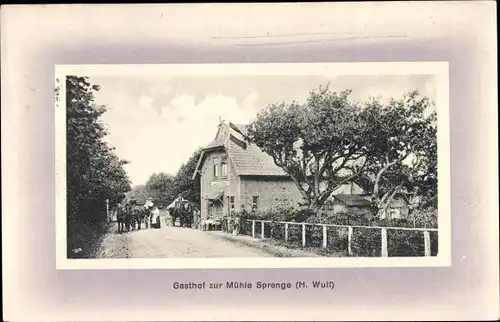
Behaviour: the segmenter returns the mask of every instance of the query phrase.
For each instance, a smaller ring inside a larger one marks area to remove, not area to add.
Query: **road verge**
[[[220,231],[210,231],[209,233],[219,236],[222,239],[226,241],[257,249],[262,250],[271,254],[276,257],[323,257],[320,255],[296,249],[291,249],[283,246],[275,245],[268,243],[267,240],[255,239],[249,236],[240,235],[234,236],[224,232]]]

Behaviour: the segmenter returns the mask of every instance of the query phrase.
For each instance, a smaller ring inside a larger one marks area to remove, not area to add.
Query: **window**
[[[219,167],[218,163],[214,163],[213,168],[213,173],[215,178],[217,178],[219,175]]]
[[[257,196],[253,196],[252,209],[253,210],[258,210],[258,205],[259,197]]]
[[[221,177],[226,178],[227,176],[227,161],[225,160],[223,160],[221,166]]]

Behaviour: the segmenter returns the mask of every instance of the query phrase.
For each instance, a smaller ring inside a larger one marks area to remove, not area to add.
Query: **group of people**
[[[146,228],[161,228],[160,216],[160,212],[158,207],[154,205],[152,198],[149,198],[143,206],[138,205],[137,201],[131,200],[123,206],[117,208],[117,214],[118,232],[130,231],[140,229],[143,222]]]
[[[150,213],[149,217],[150,221],[150,224],[151,228],[161,228],[160,217],[159,207],[155,206],[152,200],[152,198],[149,198],[146,202],[144,206],[146,211]]]

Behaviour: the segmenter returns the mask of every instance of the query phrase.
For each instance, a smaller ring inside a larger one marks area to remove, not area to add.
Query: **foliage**
[[[275,243],[292,248],[302,248],[302,223],[306,223],[305,229],[306,237],[306,248],[324,254],[337,254],[337,256],[348,256],[348,227],[327,226],[327,249],[322,249],[323,237],[323,228],[320,224],[331,224],[345,226],[354,226],[351,243],[351,248],[353,252],[353,256],[372,257],[381,255],[381,230],[375,227],[437,228],[437,212],[430,207],[423,211],[415,212],[416,218],[415,223],[412,218],[404,219],[379,219],[375,216],[367,215],[358,215],[354,213],[345,213],[335,214],[327,213],[319,214],[307,208],[299,210],[288,208],[277,208],[264,211],[250,213],[242,212],[238,214],[242,219],[240,223],[240,232],[245,235],[252,235],[252,220],[265,220],[270,222],[264,222],[264,237],[273,239]],[[422,231],[414,231],[387,229],[388,241],[388,256],[423,256],[424,252]],[[438,248],[438,232],[430,232],[431,242],[431,255],[436,256]],[[261,222],[256,222],[255,233],[257,237],[261,236],[262,226]],[[285,226],[282,222],[288,222],[288,237],[285,244]]]
[[[94,92],[99,90],[99,86],[91,84],[86,77],[67,76],[66,81],[67,125],[67,189],[68,217],[75,220],[96,220],[103,219],[98,210],[105,210],[105,200],[109,199],[111,208],[122,199],[130,188],[130,183],[124,167],[128,162],[119,158],[114,151],[104,139],[108,133],[100,119],[106,108],[95,104],[94,99]],[[59,86],[56,90],[56,94],[59,95]]]
[[[101,222],[73,222],[68,225],[67,243],[68,253],[68,258],[95,258],[97,250],[98,250],[106,231],[107,225]],[[81,252],[73,252],[74,249],[81,249]]]
[[[373,99],[366,104],[359,116],[362,123],[368,139],[364,144],[366,148],[367,163],[365,171],[355,179],[371,195],[374,208],[380,212],[384,212],[397,192],[406,192],[423,193],[430,198],[437,186],[437,160],[436,115],[435,111],[426,116],[432,105],[428,98],[419,96],[418,91],[413,91],[399,100],[391,99],[388,104],[382,104],[380,99]]]
[[[192,176],[195,171],[199,158],[200,158],[202,149],[198,148],[192,155],[188,161],[181,166],[177,173],[175,177],[175,188],[176,194],[181,196],[185,199],[194,203],[200,203],[200,180],[198,175],[194,181],[192,178]]]
[[[146,201],[150,196],[150,195],[147,189],[146,190],[146,185],[136,185],[126,194],[126,198],[123,201],[123,203],[127,203],[131,201],[131,200],[135,200],[143,205]]]
[[[424,256],[424,244],[423,233],[419,231],[395,230],[391,229],[387,231],[387,235],[388,255],[397,257],[408,256]]]
[[[145,185],[139,186],[135,186],[127,198],[134,198],[143,204],[148,198],[152,198],[154,203],[162,208],[166,207],[175,199],[179,196],[181,196],[185,199],[199,205],[200,199],[200,187],[199,178],[192,180],[192,175],[194,172],[201,153],[201,149],[197,149],[192,155],[186,163],[182,164],[175,176],[162,172],[157,174],[153,173],[148,179]]]
[[[304,105],[296,102],[272,104],[258,114],[255,120],[248,126],[248,138],[273,158],[275,164],[284,170],[295,183],[302,195],[305,206],[319,214],[321,207],[335,189],[346,182],[356,182],[368,193],[372,195],[372,202],[375,212],[385,211],[397,192],[413,193],[413,201],[418,201],[415,207],[435,206],[437,183],[437,161],[436,112],[428,113],[432,106],[428,98],[419,96],[418,91],[413,91],[398,100],[393,98],[387,103],[382,103],[380,99],[373,99],[363,104],[359,104],[349,99],[350,90],[337,93],[320,86],[318,90],[313,90]]]
[[[152,198],[155,204],[161,208],[168,206],[176,197],[176,192],[174,189],[174,178],[171,174],[161,173],[157,174],[153,173],[148,179],[145,185],[145,191],[148,196]]]
[[[412,211],[409,215],[407,220],[409,226],[415,227],[432,228],[438,228],[438,220],[437,209],[432,207],[428,207],[424,209],[419,209]]]
[[[99,91],[99,86],[91,84],[87,77],[68,76],[65,81],[66,89],[66,103],[67,179],[68,256],[72,256],[71,247],[81,248],[85,243],[85,236],[91,239],[96,239],[77,227],[99,227],[99,222],[105,219],[106,211],[106,202],[107,198],[111,209],[125,197],[125,193],[130,190],[130,183],[124,167],[128,162],[119,158],[114,151],[104,139],[108,133],[100,118],[107,109],[103,106],[97,106],[94,101],[94,92]],[[56,103],[60,102],[61,88],[60,83],[58,79],[55,94]],[[96,229],[88,229],[84,231],[99,231]]]
[[[248,130],[249,139],[272,157],[276,165],[283,169],[292,179],[301,193],[307,207],[317,211],[331,194],[336,189],[344,183],[352,180],[359,174],[363,167],[358,161],[363,161],[364,155],[363,139],[364,133],[358,121],[359,108],[347,98],[351,91],[346,91],[339,93],[331,92],[326,86],[310,92],[306,105],[295,102],[288,104],[283,103],[269,105],[266,109],[258,114],[256,120],[249,125]]]

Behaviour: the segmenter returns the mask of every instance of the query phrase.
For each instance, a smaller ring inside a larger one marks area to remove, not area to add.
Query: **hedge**
[[[270,238],[281,244],[285,244],[285,222],[289,222],[288,227],[288,237],[286,246],[296,248],[302,248],[302,223],[320,224],[318,225],[306,225],[306,248],[317,248],[326,253],[335,253],[347,256],[348,252],[348,227],[341,227],[327,226],[327,248],[323,249],[323,224],[330,224],[356,226],[365,226],[366,228],[354,227],[351,242],[351,248],[353,256],[368,257],[376,257],[381,256],[381,229],[369,228],[370,226],[387,227],[402,227],[413,228],[414,220],[378,220],[369,215],[363,216],[352,214],[325,214],[317,215],[308,210],[295,210],[288,208],[278,208],[260,212],[248,213],[244,212],[239,214],[240,218],[240,233],[252,237],[252,220],[266,220],[271,222],[264,222],[264,230],[265,238]],[[424,256],[424,235],[422,231],[387,229],[387,240],[388,256]],[[431,247],[431,256],[436,256],[438,249],[438,232],[430,231]],[[255,237],[261,238],[262,222],[255,222]],[[430,226],[437,227],[437,220],[427,215],[425,222]]]

